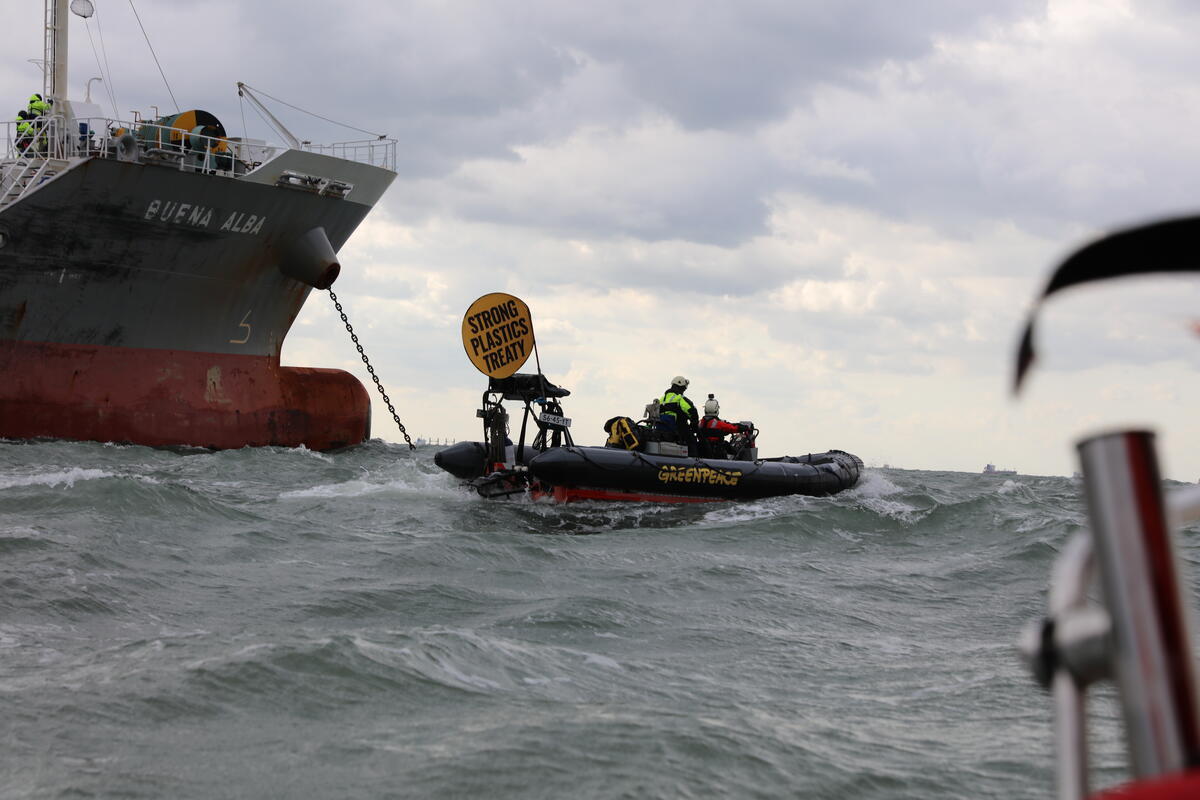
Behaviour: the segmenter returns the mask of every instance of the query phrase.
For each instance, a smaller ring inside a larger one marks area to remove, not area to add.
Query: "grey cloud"
[[[579,71],[582,58],[618,66],[628,92],[687,127],[737,128],[785,114],[818,85],[856,82],[860,74],[889,60],[913,60],[929,50],[935,37],[968,31],[986,21],[1029,13],[1041,4],[1022,0],[990,4],[986,10],[950,0],[928,0],[900,5],[861,2],[615,3],[604,5],[552,2],[450,4],[392,3],[383,14],[378,4],[364,0],[342,3],[334,15],[324,3],[263,2],[210,4],[211,18],[234,21],[219,38],[177,43],[187,12],[157,7],[147,20],[169,73],[189,95],[209,96],[202,84],[215,78],[228,83],[232,75],[273,88],[283,97],[317,104],[336,118],[414,135],[406,137],[418,150],[431,143],[450,158],[495,154],[496,133],[506,134],[501,147],[545,140],[548,130],[536,107]],[[506,132],[488,124],[473,137],[470,128],[485,120],[522,115],[534,126],[511,120]],[[113,49],[145,53],[136,35],[125,35]],[[583,116],[573,124],[589,119],[587,109],[566,109]],[[154,72],[141,69],[142,81]]]
[[[766,232],[766,199],[783,188],[874,211],[890,218],[929,221],[943,233],[959,236],[983,218],[1017,219],[1025,228],[1054,236],[1083,219],[1105,224],[1194,206],[1193,154],[1170,142],[1172,129],[1195,127],[1187,96],[1176,109],[1131,108],[1128,113],[1097,114],[1097,127],[1021,129],[1040,114],[1029,98],[1015,97],[1002,76],[956,73],[954,65],[924,64],[911,104],[885,105],[869,75],[885,63],[920,63],[938,38],[971,34],[985,26],[1041,13],[1043,3],[1014,0],[985,7],[947,0],[892,4],[860,2],[610,3],[603,6],[535,0],[507,5],[345,2],[332,14],[325,2],[215,2],[204,5],[155,5],[141,11],[180,104],[212,110],[239,134],[244,113],[254,136],[265,134],[253,111],[238,104],[232,83],[239,78],[327,116],[398,137],[402,180],[384,201],[413,221],[432,213],[543,231],[547,236],[699,241],[734,248]],[[579,194],[506,197],[502,187],[412,185],[415,178],[443,180],[472,158],[518,163],[517,147],[561,142],[587,124],[619,132],[657,112],[688,128],[721,128],[742,138],[744,152],[724,151],[715,162],[694,164],[693,180],[655,190],[653,173],[623,187],[620,214]],[[137,26],[123,3],[104,3],[100,10],[123,116],[130,109],[170,103]],[[1104,53],[1152,76],[1200,67],[1188,36],[1147,41],[1110,32]],[[763,152],[755,132],[792,114],[811,117],[794,132],[807,152],[869,174],[867,182],[816,173]],[[318,140],[358,136],[283,107],[275,111],[303,137]],[[76,87],[95,71],[86,35],[76,20],[73,46]],[[854,100],[812,117],[813,92],[839,86]],[[1186,6],[1160,0],[1144,7],[1143,16],[1177,14],[1187,23]],[[38,55],[38,14],[26,14],[27,53]],[[221,36],[195,35],[194,30],[217,21]],[[1094,177],[1095,186],[1067,179],[1067,171]],[[3,38],[9,52],[20,52],[11,29]]]
[[[600,60],[621,63],[632,90],[689,128],[733,128],[783,115],[815,86],[825,83],[854,83],[858,74],[888,60],[911,60],[930,50],[936,36],[965,32],[985,22],[1031,13],[1045,3],[1020,0],[978,6],[945,0],[900,3],[763,0],[758,2],[701,3],[684,1],[652,3],[626,2],[608,4],[606,14],[594,14],[594,6],[548,4],[549,27],[561,38]]]
[[[651,241],[684,239],[734,247],[766,231],[766,197],[779,188],[790,187],[898,214],[936,204],[920,192],[954,195],[951,212],[971,190],[969,172],[946,164],[946,181],[930,175],[918,182],[902,163],[930,165],[871,138],[827,151],[851,164],[868,164],[880,177],[880,187],[812,175],[772,162],[754,147],[753,128],[805,104],[816,87],[832,84],[861,86],[862,76],[885,62],[911,60],[928,53],[935,38],[971,30],[990,20],[1036,12],[1041,4],[1019,0],[990,5],[986,10],[949,0],[926,0],[901,6],[865,2],[611,3],[603,6],[542,0],[500,5],[344,2],[331,14],[326,3],[267,0],[250,4],[225,1],[204,6],[153,6],[142,16],[180,104],[216,112],[231,130],[273,139],[252,109],[238,102],[232,84],[239,79],[321,115],[397,137],[401,178],[445,178],[470,158],[515,162],[518,146],[560,142],[586,124],[619,131],[653,114],[664,114],[685,128],[724,128],[745,137],[745,152],[694,165],[694,180],[662,191],[630,184],[623,199],[637,211],[615,217],[585,199],[568,202],[552,195],[516,205],[504,196],[457,193],[420,197],[404,210],[421,215],[432,207],[463,218],[514,226],[536,226],[556,236],[629,236]],[[164,112],[170,103],[128,8],[110,2],[101,9],[122,114],[156,101]],[[360,136],[275,104],[272,109],[302,138],[319,141]],[[202,21],[221,21],[222,35],[199,37],[192,33]],[[76,62],[89,61],[76,23]],[[403,206],[401,183],[385,202]]]

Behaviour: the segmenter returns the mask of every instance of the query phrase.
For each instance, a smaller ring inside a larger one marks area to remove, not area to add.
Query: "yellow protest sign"
[[[493,378],[508,378],[523,365],[533,350],[534,338],[531,316],[528,306],[517,297],[503,293],[491,293],[478,298],[468,309],[462,322],[462,337],[465,350],[472,363],[483,373]]]

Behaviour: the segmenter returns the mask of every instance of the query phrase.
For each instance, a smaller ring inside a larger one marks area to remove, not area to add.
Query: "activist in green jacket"
[[[25,108],[17,113],[16,122],[16,145],[19,150],[24,151],[32,141],[34,132],[34,126],[31,120],[33,117]]]
[[[29,111],[35,116],[48,116],[51,109],[51,101],[48,99],[43,99],[43,95],[34,93],[30,98],[28,106]]]
[[[683,376],[675,376],[660,401],[660,416],[658,427],[662,432],[675,434],[681,443],[690,445],[694,440],[695,432],[698,428],[699,416],[695,405],[683,394],[690,382]]]

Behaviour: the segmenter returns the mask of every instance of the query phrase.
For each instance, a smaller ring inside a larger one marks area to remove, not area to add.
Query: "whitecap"
[[[850,496],[865,497],[884,497],[900,493],[902,489],[880,473],[873,470],[866,470],[861,473],[859,483],[846,494]]]
[[[286,491],[279,495],[280,499],[345,498],[359,497],[386,492],[396,492],[415,493],[425,496],[430,494],[456,497],[462,495],[461,491],[447,480],[448,475],[419,473],[394,477],[390,476],[379,480],[367,472],[366,477],[330,484],[321,484],[311,487]]]
[[[495,681],[478,675],[468,674],[442,659],[435,659],[436,664],[442,671],[461,684],[481,689],[501,690],[502,686]]]
[[[321,452],[311,450],[302,444],[295,448],[291,448],[290,452],[308,456],[327,463],[333,463],[333,458]]]
[[[859,484],[841,496],[858,502],[862,507],[879,515],[907,522],[914,522],[914,516],[920,511],[917,507],[898,500],[890,500],[885,498],[903,492],[900,488],[878,472],[867,470],[862,475]]]
[[[88,469],[75,467],[68,470],[24,476],[12,476],[0,477],[0,490],[4,489],[27,486],[41,486],[56,487],[63,484],[68,488],[72,488],[76,481],[92,480],[117,476],[113,473],[98,469]]]
[[[865,508],[881,516],[892,518],[905,522],[912,522],[919,509],[902,502],[882,500],[877,498],[868,498],[861,503]]]
[[[733,504],[723,504],[718,508],[705,513],[703,517],[703,522],[716,524],[753,522],[778,516],[781,512],[779,504],[765,501],[752,501]],[[802,502],[806,502],[808,498],[798,498]]]
[[[621,669],[620,663],[609,657],[588,652],[585,656],[585,663],[601,666],[612,669]]]
[[[299,489],[283,492],[278,496],[282,499],[326,498],[335,497],[358,497],[381,491],[385,486],[368,482],[360,479],[333,484],[325,484],[303,489]]]

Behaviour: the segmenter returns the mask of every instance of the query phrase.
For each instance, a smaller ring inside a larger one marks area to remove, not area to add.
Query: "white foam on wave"
[[[19,525],[14,527],[8,527],[0,529],[0,539],[33,539],[40,538],[41,534],[35,529],[30,526]]]
[[[611,669],[621,669],[621,665],[616,660],[606,656],[594,653],[585,653],[585,663],[600,666]]]
[[[424,496],[434,495],[459,496],[463,494],[446,473],[428,473],[402,467],[397,472],[389,470],[387,474],[379,475],[363,470],[363,477],[351,480],[287,491],[280,494],[280,499],[351,498],[390,492],[412,493]]]
[[[723,525],[751,522],[777,517],[782,513],[796,510],[795,506],[803,507],[811,504],[811,498],[800,496],[790,496],[785,498],[773,498],[762,500],[717,504],[719,507],[705,513],[701,524]]]
[[[99,469],[75,468],[56,472],[17,476],[6,476],[0,477],[0,490],[19,487],[32,486],[45,486],[53,488],[61,485],[71,489],[77,481],[93,480],[118,476],[114,473]]]
[[[884,497],[900,493],[902,489],[879,472],[869,469],[862,472],[858,484],[847,493],[852,496],[869,497]]]
[[[163,481],[157,478],[147,475],[128,473],[130,474],[119,474],[112,476],[114,477],[127,478],[151,485],[162,485]]]
[[[721,525],[754,522],[817,506],[828,500],[802,495],[789,495],[755,501],[721,504],[704,515],[701,524]],[[858,485],[836,497],[850,500],[877,514],[910,522],[918,509],[902,501],[887,499],[892,495],[900,494],[903,490],[878,471],[863,470]]]
[[[385,490],[386,486],[359,479],[339,483],[319,485],[312,487],[287,491],[280,494],[280,499],[294,499],[344,497],[358,497],[379,492]]]
[[[498,690],[503,688],[501,684],[491,679],[461,670],[447,659],[434,659],[437,666],[454,680],[466,685],[481,689]]]
[[[333,458],[321,452],[311,450],[302,444],[295,448],[290,448],[289,452],[310,457],[328,463],[333,463]]]
[[[842,496],[856,501],[863,507],[879,515],[906,522],[912,522],[919,509],[902,501],[886,499],[892,495],[901,493],[902,489],[878,472],[873,470],[866,470],[861,474],[859,484]]]

